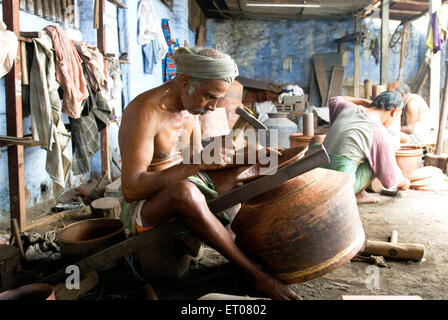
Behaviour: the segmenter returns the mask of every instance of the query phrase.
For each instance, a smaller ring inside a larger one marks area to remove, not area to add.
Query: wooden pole
[[[440,100],[441,78],[441,51],[438,52],[432,55],[430,65],[429,79],[430,81],[430,89],[429,104],[432,116],[433,122],[432,121],[433,129],[437,132],[439,124],[440,110]],[[441,0],[429,0],[429,11],[431,14],[441,8]]]
[[[445,63],[446,66],[445,71],[445,81],[443,99],[439,127],[437,141],[435,152],[435,155],[440,155],[444,152],[443,147],[447,122],[448,112],[448,46],[447,44]],[[448,150],[445,151],[448,152]]]
[[[382,17],[381,38],[381,67],[380,78],[381,85],[388,86],[388,81],[389,59],[389,0],[382,0],[381,3],[382,12],[381,13]]]
[[[24,150],[22,145],[8,147],[8,161],[9,179],[10,201],[11,230],[13,230],[12,219],[17,219],[20,230],[26,227],[26,207],[25,190],[24,167]],[[19,47],[18,54],[11,71],[5,77],[6,109],[7,131],[8,136],[17,137],[23,137],[22,101],[21,80],[20,45]],[[19,18],[19,3],[15,0],[3,0],[2,4],[3,8],[3,19],[8,29],[12,31],[18,36],[20,35]]]
[[[360,63],[361,59],[360,54],[360,49],[361,45],[357,40],[354,45],[354,97],[359,98],[360,96]],[[361,28],[361,20],[359,17],[355,16],[354,25],[355,23],[355,32],[359,32]]]
[[[400,59],[399,74],[398,79],[399,81],[403,81],[404,76],[403,72],[403,68],[405,55],[406,46],[407,30],[407,24],[404,24],[402,34],[402,39],[401,48]]]
[[[110,170],[111,172],[110,163],[109,138],[109,132],[108,126],[103,130],[102,130],[100,134],[101,148],[101,158],[102,172],[106,175],[109,180],[111,179]],[[100,51],[104,55],[106,51],[106,35],[104,19],[105,11],[105,0],[99,0],[99,27],[97,31],[97,46]],[[105,61],[105,74],[107,69],[106,70],[107,61]]]

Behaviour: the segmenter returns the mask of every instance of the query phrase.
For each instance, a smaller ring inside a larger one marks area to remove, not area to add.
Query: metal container
[[[306,113],[304,114],[303,115],[303,135],[306,136],[314,136],[314,117],[313,113]]]
[[[122,222],[117,219],[90,219],[69,225],[57,234],[57,240],[60,246],[61,258],[68,262],[75,262],[118,243],[126,239],[125,228]]]
[[[319,168],[292,179],[278,187],[243,204],[231,226],[236,235],[236,241],[243,251],[260,263],[269,271],[282,281],[288,284],[307,281],[321,276],[343,265],[356,255],[364,245],[365,235],[359,214],[351,180],[348,174],[336,171]]]
[[[297,133],[297,124],[296,124],[288,118],[289,113],[268,113],[269,119],[263,122],[270,131],[271,131],[270,135],[272,136],[272,130],[277,130],[278,134],[278,141],[271,141],[270,147],[285,148],[289,148],[290,146],[289,136],[293,133]]]

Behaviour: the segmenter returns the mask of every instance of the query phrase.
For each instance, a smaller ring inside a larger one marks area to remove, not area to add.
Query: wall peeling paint
[[[345,72],[342,94],[353,94],[353,80],[354,66],[353,43],[344,43],[339,50],[338,44],[333,40],[354,32],[352,19],[306,20],[297,21],[287,20],[219,20],[207,19],[207,46],[222,50],[232,56],[238,65],[242,76],[263,81],[268,81],[285,84],[294,83],[308,90],[310,78],[313,54],[341,53]],[[404,66],[406,83],[412,82],[425,55],[426,28],[427,20],[422,19],[411,24],[408,30],[408,36]],[[367,18],[363,20],[362,26],[367,38],[361,45],[361,92],[363,92],[363,81],[369,79],[375,84],[379,83],[380,71],[380,66],[375,64],[375,60],[371,53],[370,47],[371,41],[380,36],[381,30],[380,20]],[[400,58],[400,42],[397,54],[390,50],[390,60],[389,77],[391,82],[398,79],[398,70]],[[291,73],[282,69],[282,60],[288,57],[293,57]],[[391,23],[391,37],[398,23]]]

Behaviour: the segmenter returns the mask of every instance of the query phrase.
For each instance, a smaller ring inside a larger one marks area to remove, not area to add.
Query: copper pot
[[[273,274],[287,284],[296,283],[310,280],[323,275],[343,265],[356,255],[363,246],[365,236],[359,214],[351,180],[348,174],[336,171],[318,168],[292,179],[278,187],[243,204],[241,209],[233,221],[231,226],[236,235],[237,242],[241,249],[263,265]]]
[[[314,136],[305,136],[301,133],[295,133],[290,135],[290,145],[292,149],[292,147],[296,147],[305,146],[306,147],[310,145],[310,143]]]
[[[119,242],[126,239],[125,227],[121,221],[117,219],[108,219],[103,218],[99,219],[91,219],[75,223],[68,226],[62,230],[57,235],[57,240],[60,245],[61,257],[68,262],[75,262],[118,243]]]
[[[398,166],[399,166],[402,171],[404,176],[408,179],[411,173],[422,166],[422,159],[423,151],[421,148],[410,146],[403,146],[395,153]]]

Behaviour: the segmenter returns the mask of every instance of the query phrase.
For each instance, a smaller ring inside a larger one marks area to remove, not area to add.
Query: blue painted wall
[[[242,76],[263,81],[269,81],[283,84],[288,83],[296,84],[304,88],[309,88],[313,54],[338,53],[338,44],[332,41],[355,31],[352,19],[322,20],[303,20],[299,21],[285,20],[244,20],[220,21],[207,19],[207,46],[222,50],[235,58]],[[416,74],[425,54],[426,26],[425,21],[418,21],[409,27],[405,62],[404,66],[406,82],[411,82]],[[374,84],[379,83],[380,73],[380,66],[376,64],[369,48],[370,40],[380,36],[381,28],[380,19],[365,19],[362,25],[367,37],[361,47],[361,80],[370,79]],[[343,94],[353,94],[353,86],[354,60],[352,43],[344,43],[341,50],[345,70]],[[391,81],[397,81],[400,57],[400,44],[396,54],[390,50],[390,61],[389,76]],[[292,71],[282,70],[283,59],[292,57]],[[391,26],[391,35],[398,24],[392,21]]]
[[[126,12],[128,24],[129,62],[129,92],[131,100],[141,93],[162,84],[162,68],[161,63],[156,64],[154,73],[150,75],[143,74],[143,59],[141,49],[137,42],[137,12],[139,0],[129,0]],[[45,170],[46,152],[38,147],[25,148],[25,181],[27,192],[27,207],[52,198],[52,181]],[[188,0],[176,0],[172,11],[159,0],[153,0],[153,6],[160,19],[165,18],[169,19],[172,36],[182,44],[187,40],[190,46],[194,43],[195,35],[188,27]],[[78,0],[79,10],[79,30],[69,30],[69,36],[74,40],[87,42],[96,45],[96,31],[93,27],[93,0]],[[9,225],[9,194],[7,148],[1,148],[0,157],[0,227]],[[106,1],[106,52],[119,56],[117,21],[117,10],[115,6]],[[100,151],[92,157],[91,172],[87,174],[74,176],[70,170],[67,180],[67,188],[72,188],[86,181],[92,177],[99,177],[101,170]],[[22,31],[33,31],[40,30],[54,22],[43,19],[25,12],[20,12],[20,23]],[[4,80],[0,78],[0,135],[6,135],[5,99]],[[110,125],[110,151],[115,160],[120,161],[117,136],[119,127],[115,122]],[[30,128],[31,119],[29,117],[23,120],[25,134],[31,133]],[[116,178],[119,174],[119,170],[112,164],[112,175]],[[123,105],[116,108],[116,115],[120,118]],[[41,192],[42,186],[48,187],[46,192]],[[64,121],[68,123],[68,118],[63,114]],[[71,143],[69,149],[71,154]]]

